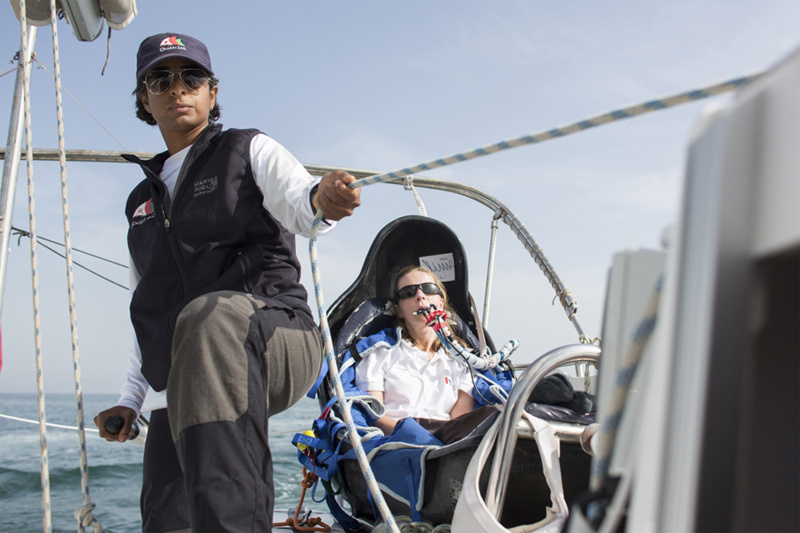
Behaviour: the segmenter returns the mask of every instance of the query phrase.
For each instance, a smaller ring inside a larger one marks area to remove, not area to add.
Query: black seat
[[[333,303],[328,312],[328,320],[339,365],[352,344],[363,338],[393,325],[395,320],[393,297],[397,273],[406,266],[425,264],[442,279],[459,324],[454,333],[473,346],[477,345],[477,325],[470,303],[466,254],[460,240],[448,226],[434,219],[418,216],[406,216],[391,222],[378,233],[367,254],[361,271],[351,286]],[[491,417],[464,439],[431,451],[425,460],[424,499],[419,510],[421,517],[433,524],[450,523],[466,469],[486,430],[495,417]],[[531,439],[519,439],[515,452],[518,467],[509,487],[509,500],[515,504],[507,506],[500,521],[508,527],[535,522],[543,518],[550,501],[550,492],[541,470],[541,461],[535,441]],[[377,517],[357,460],[347,459],[338,462],[342,488],[354,517],[373,523]],[[565,486],[567,497],[588,483],[589,459],[577,444],[565,443],[562,447],[562,468],[575,469],[585,473],[574,488],[570,482]],[[409,514],[408,504],[383,491],[391,511],[396,514]],[[329,379],[325,379],[317,392],[320,405],[325,406],[335,393]],[[486,344],[492,352],[496,350],[489,335],[484,332]],[[341,454],[349,448],[349,443],[342,443]],[[487,476],[481,483],[484,489],[488,480]]]
[[[383,228],[375,238],[367,254],[361,271],[353,283],[329,308],[328,319],[334,339],[347,318],[359,304],[374,297],[393,297],[397,271],[408,265],[420,265],[420,258],[441,256],[444,260],[426,263],[437,276],[446,280],[449,274],[453,279],[443,282],[448,294],[449,303],[473,333],[477,333],[476,324],[470,305],[468,282],[468,269],[465,251],[459,239],[449,227],[437,220],[420,216],[407,216],[395,220]]]
[[[409,265],[425,265],[439,276],[447,292],[449,303],[456,313],[457,326],[455,333],[473,347],[478,346],[476,321],[470,303],[466,254],[460,240],[448,226],[435,219],[413,215],[399,218],[389,223],[378,233],[367,254],[361,271],[351,286],[341,294],[328,311],[328,320],[339,365],[346,349],[356,341],[393,325],[395,317],[393,297],[397,274],[403,268]],[[332,388],[329,384],[320,388],[319,401],[324,406],[332,396]],[[488,333],[484,332],[487,346],[494,352],[494,345]],[[434,261],[426,258],[439,258]]]

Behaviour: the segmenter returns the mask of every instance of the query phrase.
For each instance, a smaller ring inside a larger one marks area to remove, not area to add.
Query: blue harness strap
[[[358,532],[363,531],[360,523],[353,517],[343,510],[336,500],[335,495],[327,494],[325,499],[329,509],[336,520],[347,532]]]
[[[307,397],[312,399],[316,397],[317,392],[322,383],[327,375],[329,366],[328,365],[327,358],[324,358],[322,364],[319,375],[317,379],[310,389],[306,394]]]
[[[409,513],[414,521],[422,521],[418,507],[420,500],[420,491],[424,482],[423,465],[426,449],[444,445],[412,418],[401,420],[391,435],[370,438],[363,443],[365,452],[370,453],[370,462],[377,480],[384,490],[409,503]],[[299,433],[291,441],[305,451],[298,451],[298,461],[319,477],[326,489],[325,500],[331,513],[347,531],[359,531],[362,524],[341,507],[330,490],[330,482],[339,475],[339,461],[355,459],[353,450],[342,453],[343,440],[338,437],[345,425],[334,416],[328,414],[329,409],[335,409],[337,400],[334,395],[321,410],[326,417],[313,420],[313,436]],[[358,396],[366,396],[366,392],[355,387],[355,362],[368,355],[379,346],[393,346],[400,342],[400,335],[397,327],[390,327],[354,341],[344,347],[340,356],[342,363],[340,375],[351,409],[351,414],[358,427],[366,428],[374,423],[375,411],[367,404]],[[498,400],[490,391],[491,386],[510,390],[512,375],[485,371],[486,379],[476,379],[476,407],[487,403],[481,399],[481,395],[491,402]],[[318,396],[321,387],[329,372],[328,361],[324,360],[318,378],[307,394],[311,398]],[[378,517],[371,493],[367,491],[367,500],[373,509],[373,516]]]
[[[421,522],[421,517],[419,512],[417,509],[417,491],[414,485],[414,473],[411,461],[408,457],[404,457],[402,461],[406,474],[407,489],[409,496],[409,505],[412,518],[414,522]]]

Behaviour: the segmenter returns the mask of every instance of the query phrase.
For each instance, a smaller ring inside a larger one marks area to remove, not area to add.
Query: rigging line
[[[35,233],[36,226],[34,192],[34,182],[32,150],[33,150],[30,88],[31,64],[29,60],[28,35],[25,0],[20,0],[20,15],[21,55],[20,60],[23,70],[23,90],[24,124],[26,155],[26,173],[28,193],[28,212],[33,235],[30,241],[31,275],[33,303],[34,341],[34,353],[37,383],[37,404],[39,423],[40,461],[40,481],[42,490],[43,532],[48,533],[52,532],[52,507],[49,471],[49,459],[47,445],[45,400],[42,356],[41,351],[41,317],[39,312],[40,304],[38,285],[39,281],[38,268],[37,240]],[[30,45],[33,49],[37,30],[35,26],[31,28]]]
[[[68,89],[63,89],[103,130],[125,151],[127,150],[123,144],[89,111]],[[34,61],[39,64],[41,69],[48,73],[52,78],[53,76],[42,63],[38,61],[38,59],[34,57]]]
[[[73,370],[75,394],[81,473],[81,489],[83,496],[83,505],[73,514],[78,522],[78,532],[83,533],[88,526],[96,533],[103,533],[102,525],[92,512],[96,506],[90,499],[89,466],[85,438],[84,408],[77,326],[77,314],[73,270],[70,221],[66,164],[60,59],[57,22],[56,0],[50,0],[51,26],[56,104],[60,176],[67,276],[67,286],[69,298],[70,328],[72,347]]]
[[[502,141],[466,152],[459,153],[448,157],[433,160],[410,167],[357,180],[348,185],[352,188],[388,181],[396,181],[413,174],[489,155],[501,151],[529,144],[534,144],[561,137],[616,121],[696,101],[713,96],[736,90],[762,76],[763,72],[733,79],[701,88],[682,92],[669,96],[621,108],[562,126],[540,132]]]
[[[0,73],[0,78],[1,78],[13,72],[17,71],[17,70],[21,67],[17,66],[1,74]]]
[[[129,292],[129,288],[108,278],[90,269],[75,261],[72,261],[72,264],[79,267],[100,278]],[[60,252],[44,244],[39,243],[39,247],[40,246],[54,253],[60,257],[66,260],[66,256]]]
[[[658,312],[664,281],[660,275],[652,288],[649,300],[641,318],[626,342],[624,349],[624,356],[614,381],[614,388],[611,392],[609,411],[593,439],[597,452],[592,462],[590,478],[590,489],[596,493],[601,490],[608,477],[608,472],[623,414],[630,391],[630,386],[642,360],[645,355],[645,350],[651,338],[658,320]],[[596,516],[599,509],[596,501],[590,505],[588,512],[589,519]]]
[[[619,120],[699,100],[714,95],[734,90],[751,82],[763,74],[757,73],[713,85],[626,107],[592,117],[564,126],[555,128],[539,133],[503,141],[467,152],[457,154],[393,172],[381,174],[357,180],[348,185],[353,188],[389,181],[398,181],[409,175],[476,158],[523,145],[538,143],[564,136]],[[365,455],[344,398],[341,382],[338,375],[335,357],[322,291],[321,274],[317,258],[317,238],[319,226],[324,217],[322,210],[317,210],[316,216],[312,224],[309,239],[309,251],[314,287],[320,319],[320,326],[325,347],[324,352],[329,364],[329,372],[332,377],[347,426],[347,431],[366,482],[375,498],[375,502],[391,531],[398,531],[397,525],[382,496]],[[574,312],[570,319],[574,319]]]
[[[39,424],[39,420],[33,420],[2,414],[0,414],[0,418],[31,424]],[[301,433],[305,429],[303,428],[293,430],[273,431],[268,432],[270,436],[277,435]],[[78,427],[58,424],[48,422],[46,425],[54,428],[72,430],[78,430]],[[95,433],[99,433],[99,429],[88,428],[84,428],[84,431],[89,431]]]
[[[124,268],[129,269],[129,265],[117,262],[73,247],[71,251],[80,253]],[[31,236],[30,232],[12,226],[11,230],[17,232],[21,236],[29,237]],[[37,235],[37,240],[49,242],[56,245],[64,246],[64,243],[59,242]]]
[[[401,533],[380,488],[371,467],[351,414],[340,376],[326,311],[317,256],[317,235],[323,218],[320,209],[311,226],[309,238],[309,253],[316,300],[323,343],[323,354],[328,363],[328,372],[332,379],[339,407],[346,426],[346,430],[358,463],[374,503],[391,533]]]
[[[127,291],[130,291],[129,287],[121,284],[73,260],[72,264],[81,268],[102,279]],[[56,244],[60,246],[65,246],[61,243],[58,243],[49,239],[36,236],[37,244],[57,255],[62,258],[66,259],[66,256],[60,252],[46,245],[38,243],[42,240]],[[12,231],[17,231],[19,237],[25,236],[31,238],[32,238],[32,233],[12,227]],[[86,252],[81,252],[87,255],[127,268],[129,267]],[[81,251],[74,249],[73,247],[73,251]]]
[[[21,422],[33,424],[37,424],[40,422],[8,415],[0,414],[0,418]],[[60,429],[77,430],[79,429],[76,427],[58,424],[48,422],[45,424],[46,426]],[[92,432],[99,433],[99,430],[90,428],[86,428],[83,430]]]
[[[597,115],[566,125],[500,142],[402,169],[356,180],[348,184],[351,189],[382,182],[391,183],[398,183],[406,177],[425,171],[477,158],[524,145],[539,143],[624,119],[692,102],[739,89],[762,76],[763,72],[743,76],[697,89],[693,89],[658,99],[651,100]],[[577,304],[565,288],[554,287],[561,300],[562,305],[582,340],[586,337],[577,319]],[[511,221],[504,217],[503,221],[521,238]],[[316,233],[312,232],[310,239],[310,248],[315,247]],[[312,267],[315,285],[319,283],[318,271]],[[315,215],[320,221],[324,215],[320,209]],[[535,259],[539,259],[539,254],[533,248],[532,255],[536,252]],[[546,277],[553,282],[549,272],[545,272]],[[316,219],[313,224],[320,224]]]

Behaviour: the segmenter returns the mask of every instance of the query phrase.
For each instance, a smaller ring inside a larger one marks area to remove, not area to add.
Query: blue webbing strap
[[[326,502],[331,513],[339,524],[348,532],[355,531],[361,532],[362,530],[361,524],[353,517],[341,508],[333,495],[327,494],[326,498]]]
[[[327,359],[323,359],[323,360],[319,375],[317,379],[310,389],[306,394],[307,397],[313,399],[316,395],[316,394],[324,379],[328,373],[328,364]]]
[[[413,522],[421,522],[421,517],[417,509],[417,494],[414,485],[413,472],[413,468],[411,464],[411,461],[407,456],[402,459],[403,466],[406,471],[406,479],[408,487],[410,510]]]

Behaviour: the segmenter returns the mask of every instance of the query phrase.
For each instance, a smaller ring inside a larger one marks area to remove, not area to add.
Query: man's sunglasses
[[[409,298],[415,296],[418,290],[422,290],[423,293],[427,295],[432,295],[441,294],[441,290],[437,283],[429,282],[404,286],[397,291],[397,300]]]
[[[144,81],[147,88],[153,95],[159,95],[167,91],[172,84],[177,73],[186,88],[193,91],[198,89],[204,85],[208,80],[210,76],[206,71],[196,68],[181,69],[178,73],[167,70],[155,70],[148,73],[145,77]]]

